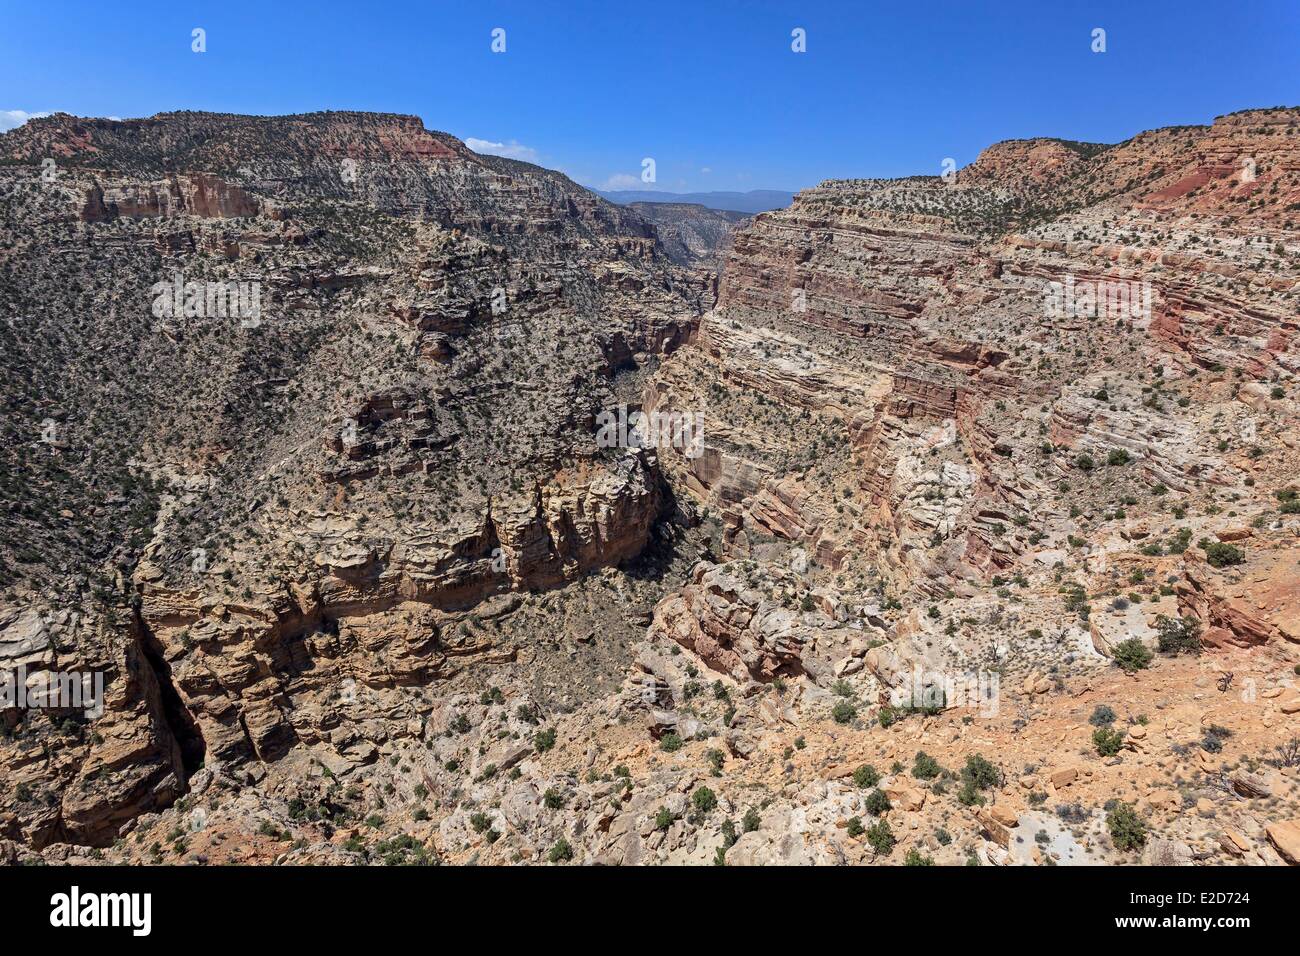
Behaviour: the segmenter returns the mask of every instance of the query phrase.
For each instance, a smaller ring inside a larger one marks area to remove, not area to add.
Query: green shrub
[[[867,829],[865,834],[868,843],[879,854],[886,855],[891,852],[896,844],[896,839],[887,821],[880,820]]]
[[[1107,814],[1106,821],[1109,832],[1116,847],[1124,851],[1140,849],[1145,845],[1147,837],[1146,827],[1132,806],[1122,802],[1115,805]]]
[[[863,789],[874,787],[879,783],[880,775],[872,765],[861,765],[853,773],[853,782],[858,788]]]
[[[1130,463],[1130,456],[1126,449],[1113,449],[1108,453],[1107,464],[1110,466],[1121,466]]]
[[[847,834],[851,837],[856,838],[865,832],[865,828],[859,816],[855,816],[850,818],[847,824]]]
[[[761,827],[761,818],[759,813],[756,808],[750,807],[746,812],[742,820],[742,828],[745,833],[755,832]]]
[[[572,848],[565,838],[560,838],[550,849],[547,855],[548,862],[557,863],[572,860],[573,856]]]
[[[709,787],[703,786],[695,791],[692,796],[692,803],[697,811],[703,813],[707,813],[716,808],[718,802],[715,794]]]
[[[709,763],[711,767],[711,772],[713,776],[722,776],[722,770],[725,759],[725,755],[721,749],[712,748],[706,754],[706,759]]]
[[[923,752],[917,752],[911,774],[916,778],[925,780],[932,779],[938,776],[942,769],[934,758]]]
[[[670,732],[663,735],[660,741],[660,749],[665,752],[674,752],[681,749],[683,742],[680,736],[674,732]]]
[[[904,865],[909,866],[933,866],[934,862],[932,858],[921,854],[917,849],[914,848],[909,850],[905,856]]]
[[[836,723],[841,725],[850,723],[857,715],[857,709],[852,703],[846,700],[840,700],[833,707],[831,713],[832,717]]]
[[[1001,785],[1002,775],[997,767],[981,755],[976,754],[969,757],[965,766],[962,771],[963,780],[971,783],[980,790],[984,790]]]
[[[1195,654],[1199,653],[1202,647],[1199,631],[1199,625],[1194,619],[1184,618],[1170,618],[1161,614],[1157,619],[1158,648],[1161,653],[1172,654],[1186,653]]]
[[[424,866],[437,864],[436,857],[416,839],[408,834],[402,834],[389,840],[379,842],[375,847],[375,854],[385,866]]]
[[[1098,727],[1094,732],[1092,738],[1094,746],[1099,755],[1105,757],[1113,756],[1119,752],[1122,747],[1124,739],[1124,733],[1109,727]]]
[[[959,803],[965,806],[974,806],[981,805],[985,802],[974,782],[970,780],[965,780],[962,786],[958,791],[956,797]]]
[[[736,826],[732,820],[728,819],[723,821],[721,828],[721,832],[723,837],[723,848],[728,849],[738,841],[739,837],[736,831]]]
[[[556,740],[556,731],[552,728],[537,733],[534,737],[534,746],[539,753],[548,751],[554,747]]]
[[[1148,667],[1153,657],[1152,653],[1138,638],[1130,638],[1114,646],[1113,659],[1117,665],[1127,672],[1133,672]]]
[[[869,794],[865,801],[865,807],[868,813],[874,816],[878,816],[882,813],[891,809],[891,804],[886,794],[881,789],[876,789]]]
[[[1223,542],[1214,542],[1205,545],[1206,560],[1212,567],[1219,568],[1240,564],[1245,560],[1244,551],[1231,544]]]
[[[1214,740],[1219,743],[1221,748],[1221,742],[1232,737],[1233,733],[1230,729],[1220,725],[1211,723],[1206,729],[1204,737],[1208,740]]]
[[[661,806],[656,813],[655,822],[655,829],[661,831],[665,831],[671,826],[675,819],[674,815],[668,808]]]
[[[1100,727],[1107,726],[1113,723],[1117,718],[1115,711],[1107,705],[1097,705],[1089,719],[1090,724],[1096,727]]]

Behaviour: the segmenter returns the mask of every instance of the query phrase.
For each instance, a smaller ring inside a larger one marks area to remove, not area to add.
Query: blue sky
[[[429,128],[504,146],[501,151],[562,170],[586,185],[640,188],[641,159],[655,158],[658,188],[668,190],[802,188],[833,177],[938,173],[945,157],[964,165],[994,140],[1037,135],[1112,142],[1156,126],[1209,122],[1215,115],[1253,106],[1300,105],[1300,3],[1295,0],[1079,2],[1075,0],[776,3],[759,0],[624,0],[552,2],[250,2],[36,3],[0,0],[0,123],[13,124],[24,112],[62,110],[82,115],[135,117],[175,108],[270,114],[335,108],[417,113]],[[191,52],[191,30],[206,30],[207,52]],[[791,30],[806,30],[807,53],[791,51]],[[491,30],[506,30],[506,52],[493,54]],[[1106,30],[1106,53],[1092,53],[1092,30]]]

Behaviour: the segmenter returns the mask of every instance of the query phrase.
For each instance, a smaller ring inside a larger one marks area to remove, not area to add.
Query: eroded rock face
[[[840,625],[817,606],[817,602],[809,592],[797,593],[802,584],[793,576],[743,562],[724,566],[697,565],[688,584],[658,605],[649,639],[662,635],[694,653],[710,668],[741,682],[752,680],[766,683],[779,676],[806,676],[815,684],[828,687],[853,657],[862,658],[874,629],[857,620],[857,629]]]
[[[8,681],[23,680],[23,696],[10,696],[13,686],[6,685],[5,707],[0,712],[0,764],[4,769],[8,805],[0,820],[0,834],[36,848],[63,842],[103,846],[115,840],[119,828],[142,813],[165,809],[184,791],[186,775],[165,693],[135,627],[118,628],[100,617],[28,607],[0,612],[0,648]],[[75,695],[63,697],[57,689],[72,677],[79,684]]]
[[[225,765],[278,759],[295,743],[341,743],[344,755],[352,743],[340,688],[345,684],[380,690],[397,686],[427,687],[477,664],[514,657],[516,645],[468,639],[452,631],[462,609],[480,606],[489,596],[556,588],[595,569],[615,565],[640,553],[661,507],[659,481],[652,457],[638,452],[607,471],[539,490],[532,500],[498,502],[460,537],[420,536],[410,527],[402,539],[368,546],[355,536],[356,528],[317,523],[315,575],[303,580],[270,582],[250,600],[226,601],[203,589],[177,591],[167,587],[148,553],[137,574],[141,620],[158,646],[205,752]],[[402,736],[407,716],[388,732]]]
[[[1269,840],[1289,865],[1300,865],[1300,822],[1291,820],[1277,822],[1269,825],[1267,832]]]
[[[750,531],[796,540],[836,566],[855,543],[879,573],[898,586],[939,592],[1009,571],[1033,552],[1055,547],[1051,531],[1019,532],[1030,513],[1064,516],[1062,487],[1075,477],[1092,487],[1114,455],[1147,486],[1187,493],[1209,486],[1235,488],[1252,469],[1211,446],[1212,417],[1250,441],[1273,442],[1283,458],[1293,449],[1266,403],[1277,390],[1257,381],[1219,399],[1227,373],[1270,379],[1286,373],[1297,279],[1290,253],[1261,249],[1267,266],[1256,281],[1241,271],[1278,207],[1256,209],[1257,183],[1235,181],[1214,157],[1267,154],[1269,195],[1290,196],[1295,192],[1294,116],[1286,111],[1223,118],[1205,130],[1151,133],[1114,147],[1035,140],[998,144],[949,183],[936,179],[834,181],[801,193],[789,209],[763,214],[736,236],[724,267],[717,309],[702,321],[694,355],[678,356],[647,388],[647,404],[718,406],[705,455],[667,466],[699,498],[722,509],[742,550]],[[1207,246],[1197,216],[1229,217],[1241,203],[1252,225],[1236,221]],[[1021,226],[1024,207],[1042,202],[1056,210],[1047,225]],[[713,403],[710,382],[719,377],[748,401]],[[1128,366],[1160,368],[1156,386],[1126,380]],[[801,425],[754,413],[752,401],[773,402]],[[1172,188],[1209,169],[1213,186]],[[819,451],[804,457],[809,437]],[[828,458],[826,447],[848,451]]]
[[[121,217],[136,219],[190,216],[205,219],[254,218],[268,211],[266,204],[241,189],[214,176],[195,174],[188,176],[174,176],[160,183],[138,186],[131,184],[105,189],[97,184],[88,190],[81,213],[81,219],[86,222],[99,222]]]
[[[1204,625],[1203,640],[1210,645],[1249,647],[1274,643],[1300,645],[1300,583],[1293,572],[1293,549],[1279,548],[1252,558],[1247,581],[1215,569],[1204,561],[1190,558],[1184,564],[1184,574],[1176,587],[1181,612]]]

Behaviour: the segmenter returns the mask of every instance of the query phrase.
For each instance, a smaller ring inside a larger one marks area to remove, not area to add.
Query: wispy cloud
[[[51,115],[49,111],[28,112],[23,110],[0,110],[0,133],[22,126],[28,119]]]
[[[530,162],[537,162],[538,155],[536,150],[512,140],[508,143],[490,141],[473,137],[466,137],[465,144],[476,153],[495,155]]]
[[[606,191],[641,189],[646,188],[639,176],[622,173],[618,173],[610,176],[596,188]]]

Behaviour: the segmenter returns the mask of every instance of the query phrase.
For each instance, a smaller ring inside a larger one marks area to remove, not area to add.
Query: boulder
[[[1291,865],[1295,866],[1300,865],[1300,819],[1281,821],[1269,824],[1266,828],[1266,833],[1270,842],[1282,857]]]

